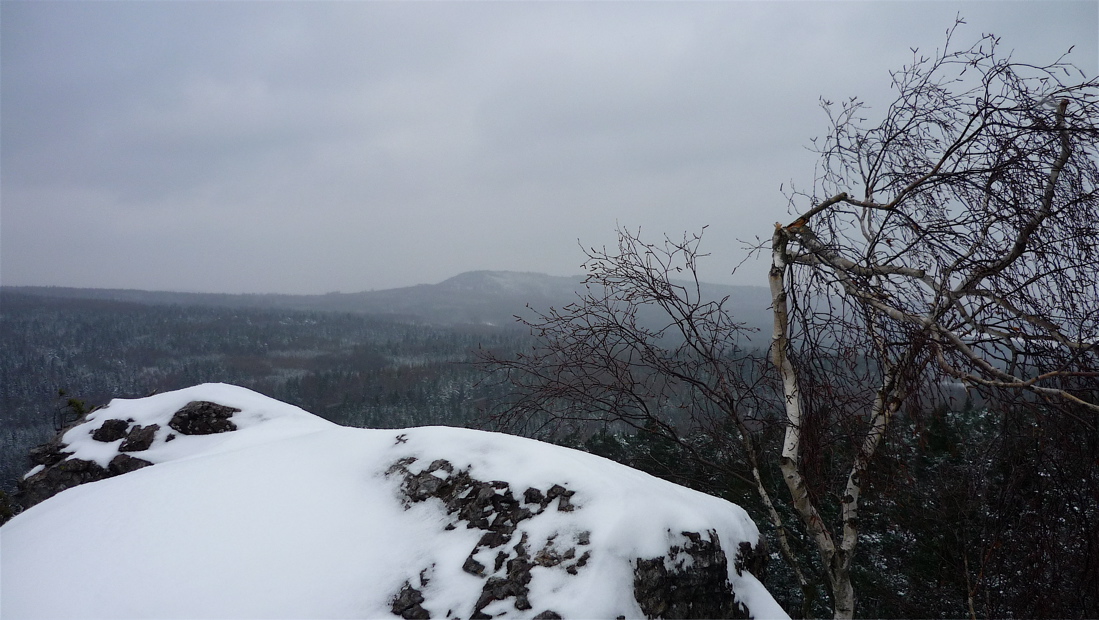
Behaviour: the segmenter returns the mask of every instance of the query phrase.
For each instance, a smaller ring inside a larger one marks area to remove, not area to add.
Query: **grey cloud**
[[[440,280],[464,269],[484,268],[576,273],[582,259],[575,242],[596,245],[612,241],[615,223],[673,235],[711,223],[712,278],[724,279],[741,257],[736,239],[751,236],[785,214],[777,186],[792,179],[811,183],[813,159],[802,147],[825,127],[816,99],[861,95],[879,107],[889,99],[887,71],[911,59],[910,45],[934,49],[957,11],[971,22],[959,35],[970,41],[984,31],[1000,32],[1018,56],[1048,63],[1075,41],[1074,61],[1095,75],[1097,9],[1095,3],[841,3],[313,3],[2,3],[1,12],[3,212],[0,229],[3,283],[302,292],[366,289]],[[57,243],[77,244],[94,238],[95,248],[72,253],[50,252]]]

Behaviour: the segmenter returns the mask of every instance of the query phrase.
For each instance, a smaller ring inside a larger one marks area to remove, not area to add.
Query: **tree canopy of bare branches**
[[[509,381],[518,388],[500,420],[511,427],[533,425],[567,423],[578,429],[610,422],[644,432],[659,432],[681,444],[680,427],[718,435],[726,434],[728,421],[739,419],[739,412],[750,409],[753,396],[750,376],[743,371],[748,357],[741,348],[742,329],[725,308],[725,300],[705,300],[696,271],[700,235],[685,236],[681,241],[666,239],[663,245],[644,243],[639,234],[620,229],[618,251],[589,248],[584,291],[575,302],[524,321],[540,344],[514,358],[490,358],[489,363],[505,372]]]
[[[1085,436],[1099,440],[1099,86],[1062,61],[1032,66],[1002,55],[993,35],[956,50],[953,40],[961,19],[948,32],[944,48],[926,55],[914,50],[912,63],[891,74],[896,97],[885,110],[873,111],[857,99],[822,103],[830,122],[828,134],[813,144],[821,159],[812,189],[786,195],[794,218],[755,248],[770,254],[773,325],[768,355],[751,352],[724,300],[706,300],[698,280],[699,234],[651,245],[632,231],[620,230],[617,250],[588,249],[586,291],[574,303],[525,322],[540,344],[515,358],[485,357],[516,389],[498,420],[516,425],[564,424],[578,432],[611,423],[675,441],[693,461],[727,473],[755,490],[782,553],[803,593],[801,614],[809,614],[817,583],[826,584],[835,618],[853,618],[857,603],[852,571],[866,521],[863,510],[876,459],[898,419],[911,419],[963,392],[1003,411],[1023,409],[1073,420]],[[971,569],[967,550],[960,555],[969,613],[975,618],[983,569]],[[716,459],[687,435],[730,439],[721,444],[729,458]]]
[[[877,124],[866,124],[870,111],[858,100],[823,104],[831,121],[830,133],[816,146],[822,158],[813,193],[789,196],[797,218],[788,225],[777,224],[770,245],[775,324],[771,358],[782,380],[787,423],[780,463],[797,514],[816,544],[832,589],[836,618],[853,616],[856,603],[849,571],[859,537],[860,496],[871,461],[901,405],[948,383],[960,384],[995,399],[1010,398],[1077,417],[1085,430],[1094,432],[1099,405],[1099,148],[1099,83],[1071,80],[1079,75],[1066,63],[1033,66],[1000,56],[996,37],[986,36],[970,48],[951,50],[952,28],[945,48],[928,57],[916,52],[911,64],[892,74],[897,96]],[[821,422],[845,426],[848,464],[835,526],[820,510],[825,483],[807,470],[806,450],[821,450]],[[836,399],[854,388],[853,398]]]

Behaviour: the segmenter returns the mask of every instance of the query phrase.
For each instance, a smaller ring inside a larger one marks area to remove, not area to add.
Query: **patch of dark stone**
[[[108,464],[108,471],[110,476],[120,475],[134,471],[153,464],[152,462],[125,454],[117,454]]]
[[[29,455],[33,466],[42,465],[44,469],[20,482],[15,498],[24,508],[28,508],[71,487],[134,471],[153,464],[149,461],[129,455],[151,448],[160,425],[131,425],[135,420],[107,419],[91,433],[93,440],[106,443],[123,440],[118,449],[120,453],[113,458],[105,468],[92,461],[68,458],[73,454],[62,439],[68,429],[87,421],[86,416],[62,431],[47,443],[30,450]],[[229,419],[238,409],[207,401],[192,401],[176,412],[168,425],[181,434],[200,435],[233,431],[238,427]],[[170,433],[165,441],[173,440],[175,435]]]
[[[126,420],[116,419],[108,419],[97,429],[92,432],[92,439],[96,441],[108,443],[121,439],[125,436],[129,424]]]
[[[16,498],[24,508],[29,508],[69,488],[110,477],[109,471],[92,461],[77,459],[66,459],[61,455],[61,459],[30,477],[20,480]]]
[[[135,452],[147,450],[150,448],[155,438],[155,433],[160,427],[156,424],[152,424],[147,426],[136,425],[129,430],[125,439],[119,447],[119,452]]]
[[[681,532],[687,541],[684,545],[671,547],[667,556],[648,559],[637,558],[634,573],[634,596],[645,616],[651,618],[750,618],[747,607],[736,599],[728,580],[728,561],[715,531],[707,531],[707,539],[694,532]]]
[[[108,443],[121,439],[125,439],[119,447],[119,452],[133,452],[146,450],[150,448],[155,438],[155,433],[160,427],[156,424],[145,426],[137,425],[130,427],[132,420],[108,419],[97,429],[92,432],[92,440]]]
[[[93,461],[64,458],[71,453],[57,452],[39,457],[47,462],[54,461],[51,465],[32,476],[20,481],[16,497],[24,508],[28,508],[72,487],[131,472],[153,464],[149,461],[126,454],[117,454],[108,464],[106,469]]]
[[[31,462],[32,466],[41,465],[48,467],[52,466],[70,456],[73,452],[67,452],[63,449],[67,446],[61,440],[63,432],[48,442],[30,449],[28,455]]]
[[[408,620],[418,620],[429,619],[431,616],[429,612],[421,606],[425,599],[420,591],[412,587],[410,583],[406,581],[402,588],[392,602],[391,608],[392,613]]]
[[[734,560],[734,568],[739,576],[746,570],[760,581],[765,581],[769,556],[766,540],[761,537],[758,544],[754,546],[744,540],[739,544],[737,554]]]
[[[171,428],[184,435],[205,435],[233,431],[238,428],[230,419],[234,413],[240,412],[242,410],[207,401],[192,401],[176,412],[168,423]]]
[[[532,608],[528,596],[533,566],[561,566],[572,575],[586,565],[591,555],[588,550],[578,556],[576,547],[590,544],[590,532],[581,532],[571,546],[557,548],[554,536],[532,555],[527,533],[519,532],[520,540],[510,548],[506,545],[512,541],[521,523],[553,507],[558,512],[570,512],[578,508],[570,501],[575,493],[560,485],[554,485],[545,491],[528,487],[518,499],[505,481],[477,481],[466,471],[457,471],[449,461],[438,459],[414,475],[408,468],[417,460],[409,456],[394,463],[386,472],[387,476],[398,475],[402,477],[401,494],[407,506],[433,498],[440,500],[448,514],[454,515],[456,522],[465,522],[467,529],[480,529],[485,531],[464,562],[463,569],[467,573],[486,579],[470,619],[480,620],[490,618],[483,610],[493,602],[511,600],[516,609],[524,611]],[[408,619],[404,603],[414,597],[403,588],[394,600],[394,613]],[[498,549],[491,571],[474,557],[484,549]],[[548,620],[561,617],[552,610],[544,610],[534,617]],[[445,529],[456,529],[456,523],[450,523]]]

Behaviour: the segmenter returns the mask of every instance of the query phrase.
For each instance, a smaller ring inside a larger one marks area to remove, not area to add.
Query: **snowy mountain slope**
[[[588,454],[508,435],[441,427],[389,430],[343,428],[240,387],[209,384],[135,400],[115,400],[63,435],[70,461],[89,460],[105,468],[121,454],[132,454],[155,465],[67,490],[25,511],[0,528],[0,616],[7,618],[386,618],[407,617],[605,618],[674,615],[707,598],[723,613],[780,618],[786,616],[747,567],[759,532],[741,508]],[[213,434],[189,434],[206,422],[179,413],[196,410],[196,401],[240,410],[207,418],[221,424]],[[718,570],[718,589],[686,598],[671,594]]]

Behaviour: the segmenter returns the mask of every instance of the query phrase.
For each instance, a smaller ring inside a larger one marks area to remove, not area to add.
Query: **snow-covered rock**
[[[340,427],[292,406],[235,386],[209,384],[140,399],[116,401],[92,413],[56,441],[53,462],[36,467],[26,481],[75,462],[107,471],[123,456],[146,464],[56,493],[0,527],[0,616],[7,618],[448,618],[787,617],[751,571],[759,557],[759,531],[740,507],[585,453],[507,435],[443,427],[379,430]]]

